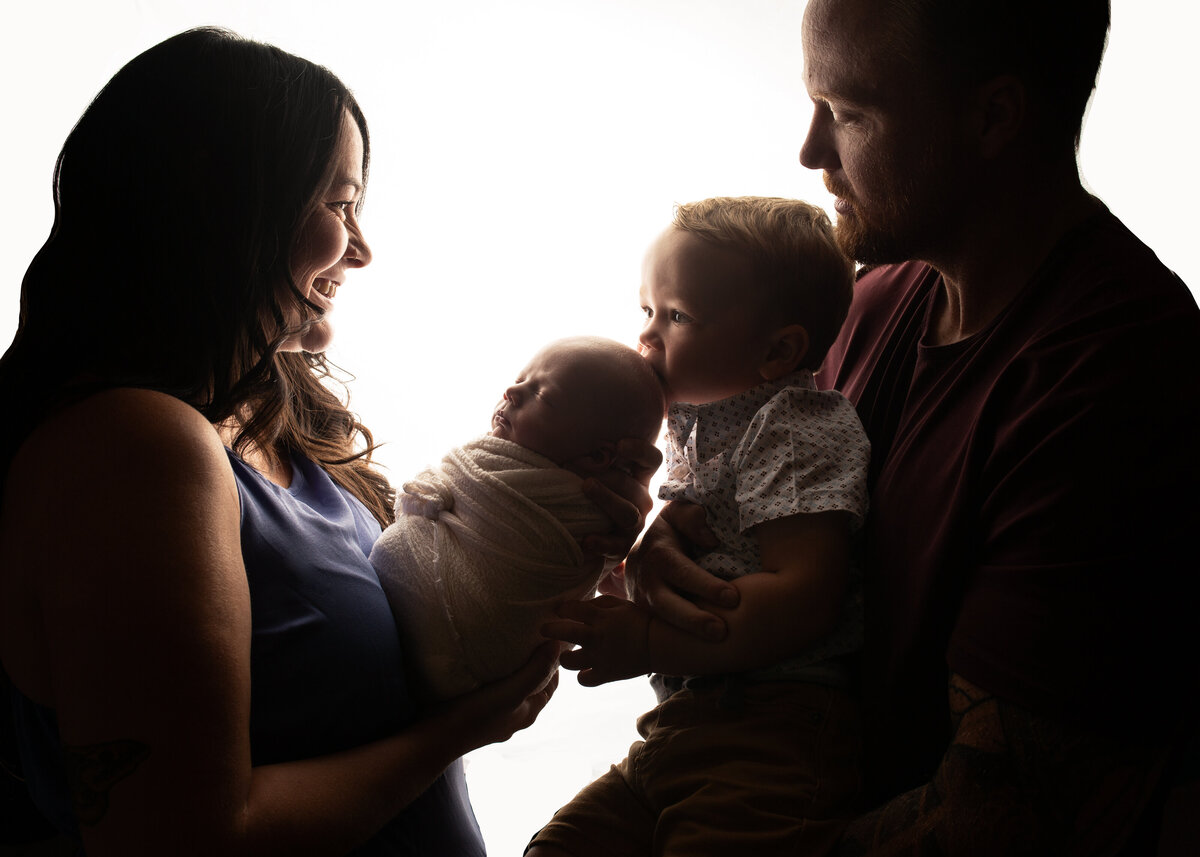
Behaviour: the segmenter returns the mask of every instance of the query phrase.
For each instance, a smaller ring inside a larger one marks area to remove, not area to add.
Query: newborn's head
[[[491,434],[517,443],[562,465],[587,457],[603,458],[621,438],[634,437],[653,443],[660,432],[665,406],[663,388],[648,363],[634,350],[614,341],[597,337],[577,337],[555,341],[537,353],[506,392],[494,411]]]

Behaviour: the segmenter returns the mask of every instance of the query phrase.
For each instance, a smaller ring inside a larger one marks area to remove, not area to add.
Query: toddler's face
[[[663,381],[669,401],[703,404],[743,392],[763,382],[761,369],[769,354],[769,338],[755,300],[748,296],[756,284],[750,261],[735,251],[710,244],[692,234],[671,227],[651,247],[645,259],[640,297],[646,318],[639,349]]]
[[[611,418],[610,410],[619,406],[619,402],[609,395],[603,376],[587,353],[578,350],[551,346],[538,353],[519,375],[516,382],[507,388],[493,412],[491,435],[512,441],[541,454],[560,465],[590,455],[605,441]]]

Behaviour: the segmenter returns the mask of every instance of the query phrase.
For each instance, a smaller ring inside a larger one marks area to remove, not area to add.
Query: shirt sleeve
[[[870,447],[854,407],[838,392],[788,388],[769,401],[755,416],[733,456],[741,532],[745,532],[761,522],[794,515],[834,511],[848,511],[853,518],[852,530],[860,529],[867,510],[866,479]]]

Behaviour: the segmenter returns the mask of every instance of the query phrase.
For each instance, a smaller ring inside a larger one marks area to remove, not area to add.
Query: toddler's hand
[[[560,618],[544,625],[541,630],[544,636],[580,646],[561,655],[561,666],[579,671],[578,682],[585,686],[594,686],[650,673],[648,643],[651,614],[643,608],[628,601],[611,596],[601,596],[588,601],[564,602],[556,612]]]

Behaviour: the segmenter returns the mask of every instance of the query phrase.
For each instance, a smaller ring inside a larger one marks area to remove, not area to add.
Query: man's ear
[[[809,349],[809,338],[806,330],[802,325],[792,324],[778,329],[770,335],[768,355],[759,370],[762,377],[768,381],[776,380],[793,371],[801,364]]]
[[[972,132],[976,135],[980,155],[986,159],[996,158],[1022,131],[1026,123],[1028,106],[1025,86],[1019,78],[1010,74],[1003,74],[989,80],[977,88],[975,95]]]

